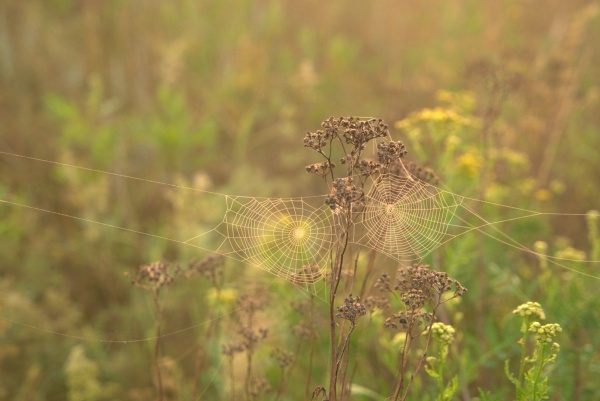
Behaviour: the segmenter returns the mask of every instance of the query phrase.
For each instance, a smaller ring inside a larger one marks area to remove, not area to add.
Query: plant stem
[[[540,376],[544,366],[545,353],[546,349],[546,344],[542,345],[540,358],[539,365],[533,384],[532,397],[532,401],[535,401],[537,398],[537,385],[539,381]]]
[[[341,278],[341,272],[343,264],[344,255],[348,244],[348,234],[350,222],[351,212],[348,211],[347,221],[342,234],[344,237],[343,244],[338,243],[335,260],[334,262],[332,257],[332,274],[330,290],[330,301],[329,305],[330,319],[330,336],[331,358],[330,384],[329,387],[329,401],[337,401],[337,392],[336,388],[338,371],[337,370],[338,348],[336,342],[335,302],[337,292]]]
[[[521,400],[523,395],[524,375],[525,368],[526,350],[526,346],[528,334],[529,320],[528,318],[527,320],[523,322],[522,330],[523,334],[524,332],[521,345],[521,355],[519,372],[516,399]]]
[[[160,349],[161,331],[161,322],[162,310],[159,301],[159,294],[157,288],[153,293],[153,298],[155,306],[157,312],[156,325],[156,338],[154,352],[154,366],[157,379],[158,391],[158,400],[163,401],[164,393],[163,388],[162,377],[159,360]]]
[[[411,327],[407,331],[405,337],[405,341],[401,353],[401,360],[399,366],[400,379],[397,385],[392,398],[395,401],[397,401],[403,388],[404,384],[405,373],[408,356],[408,351],[410,347],[412,338],[410,335],[410,331]]]
[[[310,330],[309,349],[310,347],[309,354],[309,364],[306,384],[305,389],[305,401],[309,400],[310,383],[311,381],[313,364],[314,342],[313,329],[314,331],[314,300],[315,296],[311,292],[310,301],[311,299],[310,318]]]

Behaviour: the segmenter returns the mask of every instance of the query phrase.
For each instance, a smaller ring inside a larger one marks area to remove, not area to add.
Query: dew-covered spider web
[[[223,255],[300,285],[312,284],[322,278],[331,261],[332,251],[342,238],[335,212],[325,205],[325,196],[289,198],[264,198],[244,196],[235,196],[84,167],[1,151],[5,155],[83,170],[195,192],[205,196],[219,198],[225,206],[222,218],[215,227],[186,238],[176,238],[114,225],[108,223],[24,204],[9,198],[0,199],[2,203],[77,220],[172,242]],[[543,213],[461,196],[429,184],[410,175],[397,175],[389,173],[376,176],[365,192],[364,207],[355,213],[350,229],[350,242],[373,250],[398,262],[419,261],[444,244],[459,236],[475,230],[510,247],[547,259],[559,266],[592,278],[600,277],[567,267],[560,261],[575,261],[595,264],[599,261],[562,258],[539,254],[515,240],[497,227],[501,223],[545,215],[584,216],[580,213]],[[499,221],[489,221],[466,203],[479,202],[519,212],[523,215]],[[491,228],[495,233],[484,232],[483,228]]]
[[[457,208],[462,204],[462,198],[441,190],[420,180],[410,177],[387,174],[377,178],[366,195],[365,207],[360,220],[361,224],[356,227],[354,242],[365,246],[388,256],[398,261],[412,261],[419,260],[436,248],[444,241],[448,228],[456,214]]]
[[[325,207],[322,198],[317,198],[317,206],[312,205],[302,198],[289,199],[236,197],[226,196],[227,209],[222,223],[214,230],[223,237],[223,241],[215,251],[298,284],[307,284],[319,280],[326,266],[334,241],[332,218],[330,211]]]

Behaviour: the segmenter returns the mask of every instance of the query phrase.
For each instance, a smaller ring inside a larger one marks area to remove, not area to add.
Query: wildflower
[[[533,245],[534,250],[538,253],[545,255],[547,254],[548,245],[547,242],[543,241],[536,241]]]
[[[457,160],[458,167],[467,175],[471,177],[475,177],[479,172],[483,163],[483,161],[480,155],[470,152],[471,153],[466,153],[459,157]]]
[[[451,326],[440,322],[436,322],[432,324],[431,329],[433,339],[437,341],[442,344],[450,345],[454,340],[455,329]]]
[[[539,322],[536,321],[531,324],[528,331],[536,334],[536,339],[539,344],[547,344],[552,343],[554,338],[559,333],[563,331],[560,325],[555,323],[547,324],[542,326]]]
[[[545,314],[541,306],[538,302],[533,302],[529,301],[517,307],[512,313],[519,316],[528,318],[533,319],[545,320]]]

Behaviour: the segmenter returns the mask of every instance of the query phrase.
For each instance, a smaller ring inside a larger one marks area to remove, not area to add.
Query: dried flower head
[[[233,357],[236,353],[240,353],[244,351],[244,348],[242,344],[236,343],[228,343],[222,345],[222,354],[226,356]]]
[[[436,173],[430,168],[426,167],[422,167],[417,164],[413,162],[409,162],[399,161],[404,164],[404,168],[410,173],[410,175],[426,183],[429,183],[434,185],[438,185],[440,180]]]
[[[140,266],[135,274],[125,273],[126,277],[130,277],[132,284],[144,289],[158,291],[164,286],[171,284],[177,276],[181,275],[181,269],[178,265],[161,262],[154,262],[149,264]]]
[[[220,254],[210,254],[200,261],[193,261],[188,264],[188,270],[186,274],[188,278],[194,275],[199,275],[209,280],[215,285],[223,278],[223,272],[222,268],[225,263],[225,256]]]
[[[400,141],[391,141],[378,144],[377,149],[377,153],[378,159],[381,164],[388,165],[391,163],[396,162],[407,154],[407,151],[404,144]]]
[[[257,290],[254,294],[247,293],[241,294],[238,298],[236,302],[237,306],[244,313],[249,316],[253,316],[256,312],[264,309],[266,303],[265,292]]]
[[[309,173],[315,174],[319,176],[323,177],[327,176],[332,169],[335,168],[335,164],[331,162],[323,162],[321,163],[317,163],[306,166],[306,171]]]
[[[364,204],[364,190],[353,184],[353,177],[346,177],[344,178],[336,178],[333,183],[331,193],[325,200],[325,204],[329,205],[332,210],[337,212],[349,210],[353,205],[360,206],[360,204]]]
[[[384,310],[390,308],[389,299],[384,296],[368,296],[364,301],[365,306],[370,313],[372,313],[377,310]]]
[[[337,308],[338,310],[336,317],[348,320],[355,325],[356,319],[366,314],[366,309],[365,305],[360,302],[360,297],[354,297],[350,296],[344,299],[344,305]]]
[[[357,167],[360,175],[367,177],[368,177],[381,171],[381,170],[383,166],[379,163],[376,162],[372,160],[361,160],[357,163]]]
[[[275,360],[281,369],[284,369],[292,363],[293,363],[294,359],[294,354],[291,352],[282,349],[278,347],[276,347],[271,353],[271,357]]]
[[[377,281],[375,285],[375,287],[381,291],[382,292],[392,292],[391,283],[391,278],[387,272],[382,274],[382,275]]]
[[[323,276],[320,268],[316,265],[305,265],[297,272],[291,275],[290,280],[294,283],[299,285],[312,284],[319,281]]]
[[[426,322],[430,321],[432,317],[430,313],[423,311],[407,310],[409,311],[401,311],[396,314],[392,315],[385,320],[384,327],[389,328],[399,329],[400,327],[404,330],[417,326],[419,326]]]
[[[271,386],[265,378],[261,377],[261,378],[256,379],[252,382],[251,387],[249,391],[249,394],[252,399],[258,399],[264,397],[264,394],[271,391]]]
[[[440,272],[430,269],[429,265],[412,264],[412,266],[402,267],[398,270],[396,285],[394,289],[400,292],[402,298],[406,305],[411,305],[426,301],[436,294],[440,295],[446,292],[454,290],[453,294],[449,299],[463,295],[467,289],[460,284],[457,280],[451,278],[444,272]]]
[[[243,350],[252,351],[254,350],[258,343],[266,338],[268,334],[268,329],[263,327],[255,329],[247,326],[242,326],[238,331],[242,338],[241,346],[243,347]]]
[[[368,119],[364,120],[358,118],[351,117],[347,118],[342,118],[340,124],[344,129],[343,136],[347,144],[352,144],[354,149],[352,150],[356,153],[364,149],[364,145],[368,142],[374,139],[389,136],[388,126],[380,119]]]

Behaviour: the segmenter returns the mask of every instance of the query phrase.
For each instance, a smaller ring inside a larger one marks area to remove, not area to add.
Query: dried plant
[[[327,395],[330,400],[338,400],[337,388],[341,376],[342,399],[345,395],[348,352],[351,336],[356,326],[357,319],[366,314],[368,306],[360,301],[360,297],[347,296],[343,305],[336,308],[336,297],[341,288],[342,277],[349,278],[347,288],[352,289],[356,275],[357,262],[349,275],[343,275],[344,262],[348,250],[349,234],[354,223],[365,209],[365,189],[370,180],[377,180],[380,175],[399,172],[410,180],[414,180],[402,159],[407,153],[405,145],[400,141],[391,141],[388,126],[381,119],[348,117],[330,118],[321,123],[322,130],[307,133],[304,139],[304,146],[313,150],[323,157],[326,161],[307,166],[306,171],[321,177],[329,184],[330,191],[325,201],[335,216],[335,230],[338,241],[331,253],[330,271],[326,274],[329,286],[330,364],[329,390]],[[416,179],[432,180],[437,176],[429,170],[422,170],[417,166],[411,163],[410,168],[416,173]],[[371,141],[376,141],[375,160],[367,159],[365,155],[367,146]],[[338,164],[344,167],[344,171],[339,174],[332,156],[341,150],[343,154]],[[336,318],[349,323],[349,329],[343,324],[338,324]],[[374,298],[370,298],[369,310],[372,310]],[[377,304],[383,306],[382,300],[378,300]]]
[[[182,270],[179,265],[162,262],[154,262],[150,264],[140,266],[136,272],[132,274],[126,272],[126,276],[130,278],[132,284],[147,291],[151,292],[156,313],[156,334],[153,363],[156,378],[158,397],[159,401],[164,400],[164,394],[163,381],[159,358],[160,358],[160,349],[162,334],[161,330],[162,318],[162,306],[160,302],[160,297],[161,289],[172,284],[176,278],[182,275]]]
[[[450,300],[463,295],[466,290],[458,281],[451,278],[445,273],[432,270],[428,265],[414,264],[411,266],[399,268],[394,283],[387,273],[383,274],[375,285],[380,291],[391,294],[400,299],[402,305],[399,311],[386,319],[385,326],[405,333],[404,338],[400,351],[400,361],[398,365],[397,380],[392,398],[394,401],[407,399],[409,389],[425,360],[433,332],[432,327],[435,323],[438,316],[438,311],[441,305]],[[410,368],[409,363],[410,351],[416,346],[415,341],[424,335],[423,352],[414,364],[410,377],[407,382],[407,376]]]

